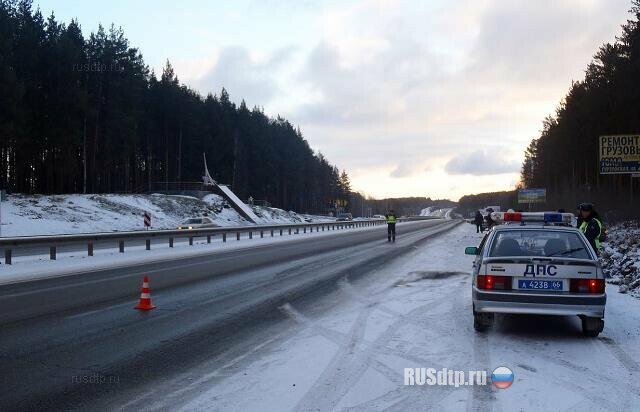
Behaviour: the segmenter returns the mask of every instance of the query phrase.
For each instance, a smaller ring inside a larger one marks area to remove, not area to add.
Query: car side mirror
[[[466,247],[465,250],[465,254],[468,255],[477,255],[478,249],[477,247]]]

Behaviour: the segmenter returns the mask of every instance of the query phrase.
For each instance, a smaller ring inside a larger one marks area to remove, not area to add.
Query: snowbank
[[[430,216],[450,219],[451,218],[452,208],[445,208],[427,207],[427,208],[421,210],[420,216]]]
[[[147,212],[152,216],[152,229],[169,229],[174,228],[186,219],[206,215],[220,226],[238,226],[251,224],[229,206],[223,198],[212,193],[202,199],[186,196],[173,196],[158,194],[147,195],[139,194],[126,195],[114,194],[91,194],[86,195],[72,194],[68,195],[10,195],[7,201],[1,203],[1,237],[72,233],[86,233],[140,230],[144,229],[142,213]],[[256,207],[254,211],[260,218],[260,223],[293,223],[305,221],[331,220],[327,217],[308,216],[273,208]]]
[[[603,271],[608,278],[608,282],[612,284],[619,285],[619,292],[624,293],[630,292],[633,296],[640,297],[640,223],[637,221],[629,221],[614,225],[608,228],[608,239],[603,245],[602,258]]]

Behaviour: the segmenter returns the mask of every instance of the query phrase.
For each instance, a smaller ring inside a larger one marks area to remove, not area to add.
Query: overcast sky
[[[233,100],[263,107],[268,115],[282,115],[300,127],[313,148],[350,174],[354,188],[371,196],[426,196],[455,199],[464,194],[511,189],[517,181],[525,147],[539,132],[543,118],[553,112],[573,80],[582,79],[585,67],[601,43],[613,41],[627,18],[630,0],[519,0],[309,1],[305,0],[207,1],[114,1],[104,2],[47,0],[38,2],[45,16],[53,10],[60,21],[78,17],[86,35],[96,30],[98,24],[122,26],[132,45],[140,48],[147,63],[159,73],[167,58],[171,61],[181,81],[205,94],[226,87]]]

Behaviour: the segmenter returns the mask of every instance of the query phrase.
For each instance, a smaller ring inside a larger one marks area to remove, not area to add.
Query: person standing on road
[[[474,222],[476,226],[477,232],[478,233],[482,233],[483,231],[482,225],[483,221],[483,217],[480,211],[478,210],[475,215]]]
[[[487,230],[490,230],[493,226],[495,222],[494,222],[492,217],[491,214],[495,211],[491,208],[488,208],[486,211],[487,214],[486,215],[484,219],[485,219],[487,226]]]
[[[602,239],[603,231],[603,224],[598,214],[594,209],[593,203],[583,203],[579,205],[579,224],[578,228],[582,231],[597,255],[599,255],[600,243]]]
[[[386,222],[388,226],[388,242],[395,242],[396,230],[395,230],[397,219],[397,217],[394,211],[395,210],[389,210],[389,211],[385,216]]]

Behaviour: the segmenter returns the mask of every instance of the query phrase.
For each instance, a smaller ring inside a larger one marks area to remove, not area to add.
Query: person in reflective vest
[[[395,242],[396,231],[395,228],[396,227],[397,217],[394,211],[390,210],[385,216],[386,222],[388,226],[388,242]]]
[[[594,209],[593,204],[589,203],[583,203],[579,205],[579,224],[578,228],[583,232],[596,254],[599,254],[600,245],[603,228],[603,225],[598,214]]]

